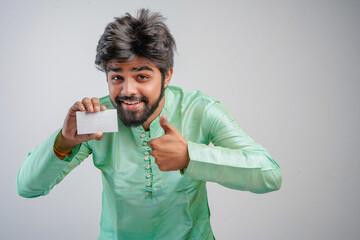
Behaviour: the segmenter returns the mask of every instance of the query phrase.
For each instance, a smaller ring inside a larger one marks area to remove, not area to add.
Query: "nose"
[[[123,81],[121,94],[122,96],[126,96],[130,97],[132,96],[136,96],[137,94],[136,82],[131,79],[127,79]]]

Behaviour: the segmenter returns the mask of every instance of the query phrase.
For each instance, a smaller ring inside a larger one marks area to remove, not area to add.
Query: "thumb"
[[[88,134],[84,134],[81,141],[84,142],[84,141],[88,141],[94,139],[99,141],[100,140],[103,138],[103,133],[101,132],[96,132],[98,133]]]
[[[168,121],[167,119],[167,115],[165,114],[161,116],[159,121],[160,125],[163,129],[165,133],[166,134],[171,132],[172,131],[172,127]]]
[[[102,139],[103,137],[103,133],[102,132],[98,132],[93,135],[94,138],[92,138],[98,141]]]

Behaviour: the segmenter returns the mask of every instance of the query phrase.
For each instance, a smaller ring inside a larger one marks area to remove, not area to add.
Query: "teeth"
[[[135,102],[129,101],[124,101],[124,103],[131,105],[139,103],[141,101],[133,101]]]

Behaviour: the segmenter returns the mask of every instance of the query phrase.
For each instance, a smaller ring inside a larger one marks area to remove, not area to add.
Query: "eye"
[[[115,75],[111,77],[111,79],[116,81],[123,80],[123,77],[118,75]]]
[[[148,76],[141,74],[140,74],[136,77],[138,77],[138,80],[143,81],[147,80],[148,78]]]

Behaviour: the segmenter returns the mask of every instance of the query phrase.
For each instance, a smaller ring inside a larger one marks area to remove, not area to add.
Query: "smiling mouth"
[[[132,111],[139,110],[139,109],[141,105],[142,101],[138,100],[133,101],[129,100],[124,100],[120,102],[122,103],[121,104],[124,109]]]
[[[136,100],[138,101],[133,101],[126,100],[122,101],[122,102],[129,105],[132,105],[140,103],[142,101]]]

